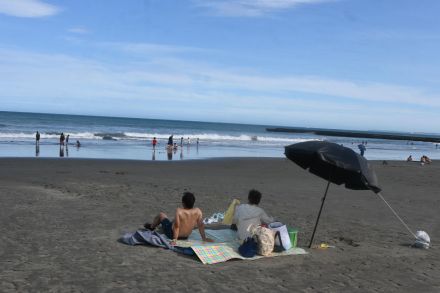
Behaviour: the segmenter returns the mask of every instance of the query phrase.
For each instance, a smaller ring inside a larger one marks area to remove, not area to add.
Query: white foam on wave
[[[181,137],[183,137],[186,144],[188,137],[194,144],[197,138],[201,141],[210,142],[231,142],[274,143],[295,143],[310,140],[319,140],[317,139],[296,138],[263,136],[255,136],[246,134],[234,135],[226,135],[214,133],[200,133],[196,134],[178,134],[174,135],[174,141],[178,143],[180,142]],[[80,139],[101,140],[105,137],[111,137],[116,140],[150,140],[154,137],[160,140],[168,140],[169,134],[153,133],[127,132],[119,133],[104,133],[78,132],[78,133],[65,133],[65,137],[69,134],[71,139]],[[0,139],[19,140],[28,140],[35,139],[35,133],[4,133],[0,132]],[[54,133],[53,132],[47,133],[40,133],[42,139],[59,139],[60,134]]]
[[[0,131],[0,139],[35,139],[35,133],[1,133]],[[80,133],[65,133],[65,137],[69,134],[71,138],[80,139],[102,139],[102,137],[95,136],[95,134],[90,132],[82,132]],[[40,138],[43,139],[59,139],[60,135],[60,134],[51,133],[49,134],[44,133],[40,133]]]
[[[194,142],[198,137],[200,141],[249,141],[272,142],[291,142],[291,143],[307,141],[312,140],[320,140],[318,139],[294,138],[281,137],[261,136],[256,136],[243,134],[239,135],[224,135],[212,133],[201,133],[199,134],[178,134],[174,135],[174,141],[179,142],[182,136],[185,141],[189,138]],[[169,135],[165,134],[153,133],[147,133],[125,132],[125,135],[124,139],[152,139],[154,136],[158,139],[168,139]]]

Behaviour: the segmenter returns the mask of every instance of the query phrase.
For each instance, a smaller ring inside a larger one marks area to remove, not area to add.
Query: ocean
[[[0,157],[39,157],[88,158],[153,160],[178,160],[229,157],[284,157],[284,147],[291,144],[311,140],[326,140],[341,144],[358,152],[358,144],[366,140],[365,158],[375,160],[404,160],[411,154],[417,161],[423,154],[433,159],[440,159],[440,150],[435,143],[391,140],[336,137],[297,133],[279,133],[267,132],[266,128],[275,126],[182,121],[149,119],[106,117],[71,115],[8,112],[0,112]],[[62,148],[59,147],[59,139],[61,132],[69,136],[69,144]],[[177,146],[176,150],[168,151],[166,147],[170,135],[172,135]],[[38,130],[41,135],[39,148],[35,143],[35,134]],[[155,136],[159,143],[154,151],[151,142]],[[81,147],[76,147],[76,140],[80,141]]]

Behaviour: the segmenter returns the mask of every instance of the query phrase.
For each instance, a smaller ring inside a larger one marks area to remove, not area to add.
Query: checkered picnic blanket
[[[243,258],[238,254],[230,247],[222,245],[211,245],[209,246],[191,246],[191,247],[198,257],[203,264],[212,264],[226,261],[235,258]]]

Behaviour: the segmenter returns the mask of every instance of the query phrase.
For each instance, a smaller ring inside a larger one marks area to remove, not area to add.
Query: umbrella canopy
[[[291,145],[285,147],[285,156],[303,168],[320,177],[338,185],[345,184],[346,188],[357,190],[371,190],[378,194],[381,190],[378,184],[377,177],[365,158],[361,156],[349,148],[337,144],[324,141],[309,141]]]

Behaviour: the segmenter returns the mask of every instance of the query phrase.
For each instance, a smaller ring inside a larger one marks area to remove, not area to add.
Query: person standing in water
[[[65,138],[64,133],[61,133],[60,138],[60,147],[61,145],[64,146],[64,142]]]
[[[152,143],[153,149],[154,151],[155,149],[157,144],[157,140],[156,137],[153,137]]]
[[[183,142],[184,138],[182,137],[181,136],[180,143],[181,148],[183,146]]]
[[[40,139],[40,134],[38,130],[36,133],[35,139],[36,137],[36,145],[40,146],[39,145]]]
[[[171,135],[168,139],[168,147],[171,147],[172,149],[173,145],[173,135]]]
[[[39,155],[39,150],[40,152],[39,148],[40,134],[38,130],[36,133],[35,140],[36,138],[36,151],[35,149],[36,157],[40,156]]]
[[[68,144],[70,135],[68,134],[66,138],[66,147]]]

